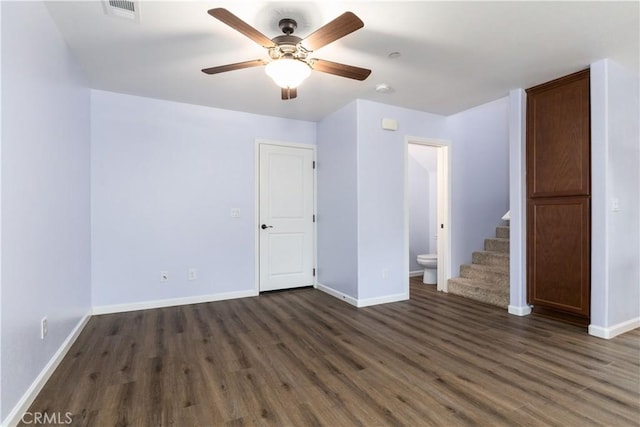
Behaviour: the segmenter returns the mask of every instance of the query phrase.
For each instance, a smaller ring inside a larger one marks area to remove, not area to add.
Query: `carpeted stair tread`
[[[509,253],[502,253],[490,251],[475,251],[472,255],[472,260],[473,264],[489,265],[494,266],[500,266],[505,268],[509,268]]]
[[[499,226],[497,227],[496,228],[496,237],[498,238],[502,238],[509,239],[510,237],[510,227],[506,226]]]
[[[507,309],[509,302],[509,287],[502,286],[490,283],[459,277],[448,280],[448,292],[457,295],[469,298],[478,301],[502,307]]]
[[[485,251],[490,251],[504,253],[509,253],[509,239],[499,238],[487,238],[484,242],[484,247]]]
[[[509,285],[509,269],[503,266],[496,266],[476,264],[465,264],[460,266],[460,276],[463,278],[477,280],[485,282],[494,283],[508,287]]]

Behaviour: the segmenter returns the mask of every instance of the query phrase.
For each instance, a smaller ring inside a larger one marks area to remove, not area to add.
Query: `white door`
[[[314,154],[312,149],[275,145],[259,144],[259,263],[260,291],[265,291],[314,285],[314,181],[313,160]]]
[[[448,290],[447,281],[450,276],[449,268],[450,264],[450,251],[449,192],[449,149],[447,145],[438,146],[437,163],[437,256],[437,290],[445,292]]]

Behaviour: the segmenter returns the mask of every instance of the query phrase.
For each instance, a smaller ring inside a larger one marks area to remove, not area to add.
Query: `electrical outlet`
[[[188,271],[188,280],[191,281],[197,280],[197,270],[194,268],[190,268]]]
[[[165,282],[169,280],[169,276],[168,271],[161,271],[160,274],[160,280],[161,282]]]
[[[44,339],[48,333],[48,321],[46,316],[41,319],[41,339]]]

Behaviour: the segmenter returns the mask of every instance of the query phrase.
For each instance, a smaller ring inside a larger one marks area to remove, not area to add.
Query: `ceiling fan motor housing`
[[[284,34],[289,35],[293,34],[293,33],[297,28],[297,22],[293,19],[288,18],[284,18],[279,21],[279,27],[282,31]]]
[[[308,51],[299,44],[302,40],[301,38],[293,35],[283,35],[281,36],[277,36],[271,40],[277,45],[269,49],[269,54],[272,59],[277,59],[285,55],[292,55],[298,59],[304,59],[307,57]]]
[[[293,35],[293,33],[297,27],[297,23],[294,19],[284,18],[279,21],[279,27],[284,34],[273,38],[272,41],[276,46],[269,49],[269,57],[274,60],[282,58],[291,58],[305,61],[309,52],[301,45],[302,38]]]

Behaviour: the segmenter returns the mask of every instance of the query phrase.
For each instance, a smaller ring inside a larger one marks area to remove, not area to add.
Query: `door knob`
[[[274,227],[269,225],[268,227],[266,224],[262,224],[261,227],[263,230],[268,228],[272,228]]]

